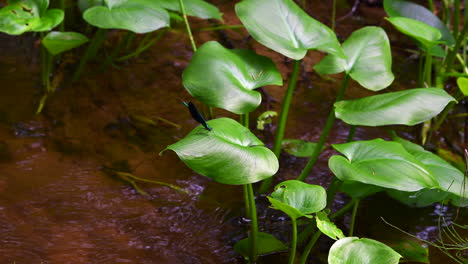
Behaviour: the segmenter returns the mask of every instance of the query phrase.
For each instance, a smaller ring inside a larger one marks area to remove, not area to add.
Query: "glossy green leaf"
[[[448,198],[448,193],[439,189],[423,189],[416,192],[405,192],[391,189],[387,191],[387,194],[394,199],[408,206],[413,207],[424,207],[434,204],[432,203],[440,202]]]
[[[266,85],[282,85],[282,78],[275,65],[269,58],[258,55],[251,50],[227,49],[217,42],[211,41],[201,46],[194,55],[189,65],[184,71],[182,77],[183,84],[189,93],[203,103],[210,106],[223,108],[237,114],[249,113],[257,108],[261,102],[261,94],[253,89]]]
[[[289,180],[281,183],[276,186],[274,191],[268,198],[272,204],[272,208],[279,210],[285,213],[293,219],[296,219],[303,216],[310,218],[312,217],[310,214],[317,212],[325,208],[326,204],[326,192],[324,188],[318,185],[309,184],[296,180]]]
[[[328,264],[397,264],[402,256],[386,245],[380,242],[371,239],[363,238],[360,239],[356,237],[346,237],[335,242],[330,249],[328,257]]]
[[[260,140],[246,128],[234,120],[227,118],[220,118],[206,122],[213,129],[209,131],[200,125],[190,132],[186,137],[174,144],[170,145],[166,148],[174,151],[185,164],[196,172],[212,179],[217,182],[227,184],[238,185],[252,183],[271,177],[276,173],[279,167],[277,159],[273,152],[266,148]]]
[[[354,199],[362,199],[366,197],[385,190],[386,189],[378,186],[367,184],[355,181],[344,181],[340,187],[341,192],[342,191]]]
[[[319,50],[344,57],[343,52],[333,31],[326,26],[311,17],[291,0],[244,0],[235,5],[236,14],[253,38],[265,46],[290,58],[297,60],[302,59],[306,54],[308,50],[314,49]]]
[[[394,81],[394,76],[391,70],[391,66],[392,62],[390,46],[388,38],[384,30],[378,27],[373,27],[369,26],[360,29],[352,33],[350,37],[343,43],[343,49],[348,59],[341,58],[333,54],[327,56],[313,68],[320,74],[335,74],[345,71],[352,78],[365,88],[374,91],[381,90],[389,86]]]
[[[436,45],[442,43],[440,40],[442,36],[441,32],[437,29],[424,23],[414,19],[403,17],[393,17],[386,19],[391,23],[401,32],[415,39],[424,46],[426,51],[430,49],[431,47]]]
[[[457,84],[460,90],[463,94],[464,96],[468,96],[468,78],[463,77],[459,77],[457,80]]]
[[[335,103],[335,111],[336,117],[349,124],[355,125],[370,126],[394,125],[398,124],[407,125],[413,125],[418,124],[430,119],[440,113],[448,103],[456,100],[442,89],[436,88],[419,88],[365,97],[357,100],[341,101]]]
[[[316,147],[317,143],[307,141],[303,140],[293,139],[284,139],[282,142],[282,148],[288,153],[294,156],[299,157],[310,157],[314,151]]]
[[[257,254],[260,256],[266,255],[279,252],[286,251],[288,250],[288,247],[283,243],[270,234],[259,232],[257,238],[258,247],[257,250]],[[249,238],[245,238],[237,242],[234,246],[234,250],[241,255],[247,258],[250,254],[250,247]]]
[[[426,188],[439,188],[440,186],[431,173],[421,162],[412,155],[400,144],[396,142],[385,141],[381,139],[366,141],[357,141],[349,143],[332,145],[334,148],[346,156],[332,156],[329,161],[329,166],[331,170],[337,177],[343,181],[356,181],[386,188],[410,192],[420,190]]]
[[[0,32],[12,35],[19,35],[23,33],[31,31],[36,32],[41,32],[50,30],[62,22],[64,15],[63,10],[55,9],[46,10],[49,4],[49,0],[8,0],[8,5],[0,9]]]
[[[63,52],[77,47],[89,41],[87,37],[79,33],[73,32],[60,32],[52,31],[45,36],[42,40],[42,43],[46,48],[52,55],[56,55]]]
[[[384,0],[384,6],[385,10],[390,17],[405,17],[415,19],[435,28],[439,29],[442,34],[442,39],[450,46],[454,45],[455,41],[450,31],[444,23],[428,9],[422,6],[412,2],[407,1],[395,0]]]
[[[401,237],[400,235],[399,239],[393,239],[387,242],[387,245],[394,249],[397,252],[402,255],[404,261],[409,261],[423,263],[430,263],[429,258],[429,247],[425,244],[421,244],[421,241],[417,241],[409,239],[406,237]]]
[[[184,4],[187,15],[207,19],[209,18],[222,19],[222,15],[218,8],[215,6],[202,0],[184,0]],[[157,5],[165,9],[177,12],[181,12],[180,9],[180,5],[179,0],[157,0]]]
[[[393,140],[401,144],[403,147],[426,167],[434,177],[439,184],[441,190],[450,193],[452,197],[456,196],[460,198],[468,199],[468,183],[463,172],[456,168],[446,161],[431,152],[424,150],[424,148],[411,142],[395,136]]]
[[[84,12],[83,17],[88,23],[99,28],[110,29],[122,29],[131,31],[137,33],[147,33],[169,25],[169,15],[165,9],[160,8],[156,1],[150,0],[105,0],[105,6],[95,6],[88,9]]]
[[[316,215],[316,219],[317,227],[322,233],[335,240],[345,238],[345,236],[342,231],[342,230],[337,227],[334,223],[330,221],[326,213],[324,212],[318,212]]]

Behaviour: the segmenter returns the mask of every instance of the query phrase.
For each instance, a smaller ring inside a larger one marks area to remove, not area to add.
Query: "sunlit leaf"
[[[79,33],[73,32],[62,32],[52,31],[45,36],[42,40],[42,43],[51,54],[56,55],[63,52],[77,47],[89,41],[87,37]]]
[[[333,145],[334,148],[346,156],[332,156],[329,161],[329,166],[333,173],[342,181],[356,181],[386,188],[410,192],[420,190],[426,188],[441,188],[430,171],[426,168],[424,164],[412,155],[400,144],[396,142],[385,141],[381,139],[366,141],[357,141],[343,144]]]
[[[174,151],[185,164],[196,172],[212,179],[217,182],[227,184],[238,185],[252,183],[268,178],[275,174],[279,167],[277,158],[272,151],[265,147],[261,141],[246,128],[234,120],[227,118],[219,118],[207,122],[212,129],[211,132],[200,125],[190,132],[186,137],[174,144],[170,145],[166,148]]]
[[[156,1],[150,0],[105,0],[105,6],[95,6],[87,9],[83,14],[83,18],[90,24],[99,28],[110,29],[123,29],[138,33],[147,33],[169,25],[169,15],[165,9],[160,8]]]
[[[49,4],[49,0],[10,0],[7,5],[0,10],[0,32],[12,35],[19,35],[25,32],[33,31],[34,32],[41,32],[50,30],[62,22],[64,15],[63,11],[58,9],[52,9],[46,10]]]
[[[317,143],[307,141],[303,140],[293,139],[284,139],[282,142],[282,148],[288,153],[294,156],[299,157],[310,157],[314,151],[316,147]]]
[[[249,113],[257,108],[261,102],[261,94],[253,89],[266,85],[282,85],[282,78],[274,63],[269,58],[261,56],[250,50],[232,49],[226,49],[216,41],[210,41],[201,46],[194,55],[189,65],[184,71],[182,76],[183,84],[189,93],[203,103],[210,106],[223,108],[237,114]]]
[[[347,60],[331,54],[315,65],[314,69],[321,74],[336,74],[344,71],[349,74],[351,78],[358,82],[367,89],[375,91],[381,90],[389,86],[394,81],[394,76],[391,70],[392,61],[389,40],[384,30],[378,27],[374,27],[368,26],[355,31],[351,35],[342,45],[347,58]]]
[[[442,89],[436,88],[419,88],[365,97],[357,100],[341,101],[335,103],[335,111],[336,117],[349,124],[355,125],[370,126],[395,125],[395,124],[412,125],[418,124],[430,119],[440,113],[450,101],[457,101]]]
[[[442,36],[441,32],[437,29],[424,23],[414,19],[403,17],[394,17],[386,19],[390,22],[401,32],[415,39],[424,46],[426,50],[429,50],[431,47],[441,43],[440,39]]]
[[[330,221],[325,212],[318,212],[316,215],[316,219],[317,227],[322,233],[335,240],[345,238],[345,236],[341,230],[332,222]]]
[[[272,204],[272,208],[283,211],[285,213],[293,219],[296,219],[303,216],[311,218],[310,214],[317,212],[325,208],[326,204],[326,192],[324,188],[318,185],[309,184],[296,180],[289,180],[281,183],[276,186],[274,191],[268,198]]]
[[[206,19],[210,18],[221,19],[222,15],[217,7],[209,3],[202,0],[184,0],[184,4],[187,15]],[[173,11],[180,12],[180,5],[179,0],[157,0],[157,5],[165,9]]]
[[[468,96],[468,78],[464,77],[459,77],[457,80],[457,84],[460,90],[463,94],[464,96]]]
[[[257,255],[261,256],[284,251],[288,250],[288,247],[283,243],[270,234],[259,232],[257,238],[258,247],[257,250]],[[250,247],[249,238],[245,238],[237,242],[234,246],[234,250],[241,255],[245,257],[249,257],[250,253]]]
[[[235,6],[236,14],[253,38],[265,46],[290,58],[298,60],[303,58],[306,54],[308,50],[314,49],[323,51],[343,57],[343,52],[333,31],[326,26],[311,17],[291,0],[243,0]]]
[[[455,41],[450,31],[444,23],[435,15],[429,10],[423,6],[417,4],[412,2],[407,1],[395,0],[384,0],[384,6],[385,10],[390,17],[405,17],[415,19],[435,28],[439,29],[442,34],[442,39],[450,46],[454,45]]]
[[[328,264],[397,264],[402,256],[386,245],[380,242],[371,239],[363,238],[360,239],[356,237],[346,237],[335,242],[330,249],[328,257]]]

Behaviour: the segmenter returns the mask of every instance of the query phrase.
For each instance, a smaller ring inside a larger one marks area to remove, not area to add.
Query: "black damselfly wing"
[[[182,103],[189,109],[190,113],[194,120],[195,120],[205,127],[208,131],[211,131],[212,129],[207,123],[204,117],[203,116],[192,102],[187,103],[185,102]]]

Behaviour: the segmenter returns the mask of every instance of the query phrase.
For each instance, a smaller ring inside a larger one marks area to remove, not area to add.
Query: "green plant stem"
[[[329,133],[333,125],[335,118],[334,107],[330,112],[324,128],[314,151],[308,162],[303,170],[297,180],[304,181],[309,174],[312,170],[327,139]],[[350,75],[346,74],[343,80],[340,90],[338,94],[335,102],[342,100],[344,93],[349,81],[349,76]]]
[[[288,86],[285,97],[284,96],[281,112],[279,118],[277,129],[274,142],[273,151],[277,158],[279,158],[281,151],[281,144],[283,140],[287,121],[288,114],[293,95],[296,86],[297,80],[299,73],[301,64],[301,60],[296,60],[294,63],[292,74],[288,84]],[[269,189],[271,185],[273,178],[271,177],[262,182],[261,187],[260,185],[259,193],[266,193]]]
[[[297,242],[297,223],[295,218],[291,218],[292,228],[292,236],[291,247],[291,251],[289,259],[288,264],[294,264],[296,252]]]
[[[464,40],[468,30],[468,20],[467,18],[464,25],[462,30],[458,36],[454,48],[450,50],[447,56],[447,60],[445,62],[445,72],[449,74],[452,68],[457,54]]]
[[[336,0],[333,0],[332,7],[332,23],[331,28],[333,32],[335,30],[336,18]]]
[[[316,242],[319,238],[322,233],[321,231],[317,230],[316,232],[309,242],[306,246],[301,257],[299,261],[299,264],[305,264],[312,249]]]
[[[131,53],[118,58],[116,61],[123,61],[135,57],[139,55],[143,52],[145,51],[157,42],[164,34],[164,33],[168,30],[164,29],[159,31],[157,35],[152,39],[148,40],[152,34],[148,34],[140,43],[140,44],[135,51]],[[133,38],[133,35],[130,35],[129,38]]]
[[[190,41],[192,46],[193,51],[197,51],[197,49],[191,30],[190,25],[188,21],[183,0],[179,0],[179,3],[183,17],[185,25],[186,25],[187,32],[189,36]]]
[[[433,0],[428,0],[429,10],[430,8],[431,12],[434,12],[434,7]]]
[[[65,15],[66,13],[66,0],[60,0],[60,9],[62,9]],[[66,16],[65,16],[60,25],[59,28],[60,31],[63,32],[65,31],[65,17],[68,17]]]
[[[112,63],[114,59],[120,51],[125,44],[126,44],[127,40],[131,37],[132,33],[133,32],[129,31],[125,34],[125,36],[115,47],[112,51],[111,53],[102,64],[101,67],[101,71],[105,69],[108,65]]]
[[[246,218],[251,219],[251,217],[250,212],[251,214],[250,207],[250,201],[248,187],[247,185],[243,185],[244,198],[245,210]]]
[[[356,199],[354,203],[352,214],[350,226],[349,235],[348,235],[349,237],[353,236],[354,229],[356,220],[357,210],[359,206],[359,199]]]
[[[79,65],[72,78],[72,81],[77,81],[80,77],[82,72],[88,61],[96,56],[97,52],[102,44],[106,37],[107,30],[106,29],[98,28],[98,29],[94,35],[94,36],[87,48],[85,52],[81,58]]]
[[[330,215],[330,219],[334,219],[338,218],[342,216],[347,212],[353,208],[356,201],[355,199],[354,199],[349,202],[343,207],[336,212],[334,214]]]
[[[257,259],[257,249],[258,227],[257,214],[255,202],[255,198],[253,190],[252,184],[247,184],[248,193],[249,199],[250,214],[251,224],[251,229],[249,238],[250,246],[250,254],[249,259],[251,263],[255,263]]]
[[[432,85],[432,57],[429,53],[429,50],[426,51],[426,56],[424,65],[423,80],[424,80],[427,87],[431,87]]]
[[[130,31],[131,36],[127,39],[127,41],[125,45],[125,51],[127,51],[131,48],[133,41],[135,37],[135,33]]]
[[[456,40],[457,39],[459,31],[460,19],[460,0],[455,0],[454,3],[454,18],[453,35]]]

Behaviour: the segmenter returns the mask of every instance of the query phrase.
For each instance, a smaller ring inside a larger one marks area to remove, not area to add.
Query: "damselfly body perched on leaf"
[[[183,103],[189,110],[193,119],[200,123],[202,125],[209,131],[213,130],[212,129],[207,123],[204,117],[203,116],[192,102],[183,102]]]

